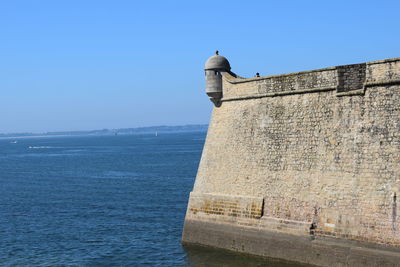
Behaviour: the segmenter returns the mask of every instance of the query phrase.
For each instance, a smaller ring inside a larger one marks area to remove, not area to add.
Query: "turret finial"
[[[219,55],[219,51],[217,49],[215,53],[217,55]]]

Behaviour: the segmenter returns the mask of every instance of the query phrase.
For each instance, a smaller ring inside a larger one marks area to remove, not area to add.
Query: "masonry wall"
[[[196,221],[256,230],[309,237],[311,241],[318,237],[328,237],[337,240],[352,240],[372,244],[382,245],[395,250],[400,247],[400,153],[400,59],[385,60],[298,73],[249,79],[245,79],[224,72],[223,101],[220,107],[214,108],[201,161],[193,191],[190,197],[185,224]],[[195,240],[186,224],[182,241],[193,243],[208,243]],[[252,249],[240,248],[231,244],[220,247],[252,253]],[[291,260],[307,261],[287,256]],[[264,252],[265,256],[275,256]],[[309,263],[317,263],[310,259]]]

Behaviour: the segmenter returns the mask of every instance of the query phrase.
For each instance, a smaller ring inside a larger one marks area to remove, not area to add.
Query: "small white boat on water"
[[[13,144],[17,144],[19,142],[15,140],[16,141],[12,141],[9,143]]]

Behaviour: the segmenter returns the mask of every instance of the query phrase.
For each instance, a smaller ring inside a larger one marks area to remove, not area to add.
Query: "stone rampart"
[[[230,72],[223,72],[223,95],[220,106],[214,108],[195,184],[189,200],[182,242],[207,245],[254,254],[325,266],[400,266],[400,223],[398,197],[400,193],[400,58],[288,74],[244,79]]]

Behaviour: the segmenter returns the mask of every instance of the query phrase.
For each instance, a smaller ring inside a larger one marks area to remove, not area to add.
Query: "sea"
[[[74,136],[7,138],[0,139],[0,266],[202,266],[233,266],[267,266],[276,267],[301,266],[294,264],[197,246],[181,246],[181,238],[184,219],[190,190],[192,190],[206,134],[205,132],[178,133],[106,136]]]

